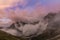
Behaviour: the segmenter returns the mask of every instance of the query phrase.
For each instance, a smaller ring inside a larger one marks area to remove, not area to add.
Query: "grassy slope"
[[[24,40],[18,37],[13,36],[4,32],[0,31],[0,40]]]

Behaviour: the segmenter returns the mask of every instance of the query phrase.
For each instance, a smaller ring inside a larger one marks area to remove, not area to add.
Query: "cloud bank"
[[[0,20],[1,18],[6,18],[12,21],[12,24],[14,24],[14,26],[13,25],[6,28],[4,27],[4,28],[2,28],[1,30],[7,32],[8,33],[16,36],[26,36],[29,37],[29,36],[35,36],[35,35],[39,35],[39,34],[43,33],[44,30],[46,29],[46,27],[47,27],[48,23],[46,20],[43,19],[48,14],[51,12],[52,12],[52,15],[53,13],[56,13],[60,11],[60,0],[23,0],[21,1],[21,0],[19,0],[16,2],[17,1],[13,2],[14,0],[13,1],[11,0],[12,3],[11,3],[11,6],[10,3],[9,4],[8,3],[5,5],[3,3],[1,3],[2,6],[6,6],[6,7],[3,8],[3,9],[2,8],[0,13],[1,16],[0,16]],[[9,6],[8,8],[6,5],[8,4]],[[2,14],[2,12],[4,13]],[[18,22],[17,24],[16,22]],[[12,28],[12,26],[14,27]],[[3,15],[3,14],[5,14]],[[10,25],[9,23],[8,23]],[[18,25],[20,25],[18,26]],[[1,1],[0,1],[1,2]],[[7,1],[8,2],[8,1]],[[10,2],[10,1],[9,1]],[[0,7],[1,8],[1,7]],[[2,22],[3,22],[3,21]],[[4,24],[3,25],[4,25]],[[6,26],[6,25],[5,25]]]

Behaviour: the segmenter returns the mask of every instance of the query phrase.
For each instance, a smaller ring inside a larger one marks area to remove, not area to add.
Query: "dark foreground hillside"
[[[17,37],[13,36],[4,32],[0,31],[0,40],[27,40],[19,37]],[[54,37],[53,37],[50,39],[51,36],[47,36],[47,34],[45,35],[41,36],[43,35],[41,35],[35,38],[32,38],[32,40],[60,40],[60,35],[58,35]]]

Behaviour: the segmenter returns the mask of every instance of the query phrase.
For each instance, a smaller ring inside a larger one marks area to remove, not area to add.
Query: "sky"
[[[60,7],[60,0],[23,0],[23,1],[17,0],[17,2],[16,1],[14,2],[14,1],[10,1],[10,3],[8,3],[5,5],[5,4],[1,6],[3,8],[13,9],[13,10],[16,10],[18,7],[19,9],[26,9],[27,8],[29,9],[29,8],[32,8],[32,9],[37,6],[38,4],[41,5],[39,7],[42,7],[42,8],[45,7],[45,8],[48,8],[48,10],[56,10],[56,9],[59,10],[60,8],[59,7]],[[2,3],[3,4],[3,2]],[[2,5],[0,4],[0,5]],[[10,4],[12,4],[10,5]],[[8,2],[8,1],[7,1]],[[3,6],[3,7],[2,6]],[[5,7],[4,7],[5,6]],[[7,7],[8,6],[8,7]]]
[[[49,4],[53,5],[55,3],[59,3],[60,1],[60,0],[21,0],[23,1],[19,0],[15,1],[17,0],[0,0],[0,5],[4,6],[11,5],[9,4],[14,5],[12,4],[17,3],[17,5],[24,6],[22,5],[28,6],[32,6],[36,4],[37,3],[41,4],[42,5],[46,5],[47,7]],[[18,3],[19,3],[19,4],[18,5]],[[47,4],[48,4],[48,5],[47,5]]]
[[[0,0],[0,6],[1,4],[0,9],[6,10],[5,11],[10,13],[6,13],[7,16],[7,14],[11,16],[12,15],[22,16],[21,15],[23,16],[26,15],[30,16],[28,15],[38,15],[36,16],[41,15],[39,16],[44,15],[45,15],[49,12],[55,12],[60,11],[60,0]],[[16,13],[15,14],[11,13],[11,9],[12,10]],[[5,13],[1,14],[3,15],[4,14],[5,16]]]
[[[25,11],[29,12],[31,14],[32,11],[37,11],[40,10],[39,14],[40,12],[43,13],[43,12],[56,12],[56,11],[60,11],[60,0],[0,0],[0,5],[2,5],[0,6],[0,9],[4,9],[7,10],[7,12],[12,10],[15,11],[17,13],[18,11],[20,11],[20,13],[22,13],[23,14]],[[22,12],[23,12],[23,13]]]

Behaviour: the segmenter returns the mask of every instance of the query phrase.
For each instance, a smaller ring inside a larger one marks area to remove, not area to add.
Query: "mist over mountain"
[[[54,34],[56,30],[57,34],[60,32],[59,30],[60,26],[59,23],[60,25],[60,17],[59,19],[60,15],[60,11],[59,13],[60,9],[60,1],[58,0],[18,0],[16,1],[12,0],[14,1],[11,0],[9,1],[5,1],[10,3],[5,4],[3,1],[0,1],[1,2],[2,2],[0,5],[4,7],[0,7],[0,20],[1,18],[0,22],[1,26],[0,24],[1,29],[0,30],[1,30],[15,36],[22,37],[24,37],[29,38],[38,36],[45,33],[47,34],[51,34],[48,32],[51,32],[51,29],[53,33],[54,31],[53,35]],[[2,8],[2,9],[1,10],[1,8]],[[6,19],[6,20],[5,21],[5,19]],[[9,20],[10,20],[10,21],[9,22]],[[7,22],[7,23],[6,24],[6,22]],[[8,26],[7,27],[7,25],[8,25]],[[55,28],[55,26],[56,26],[56,27]],[[58,27],[57,28],[57,26],[58,26]]]

